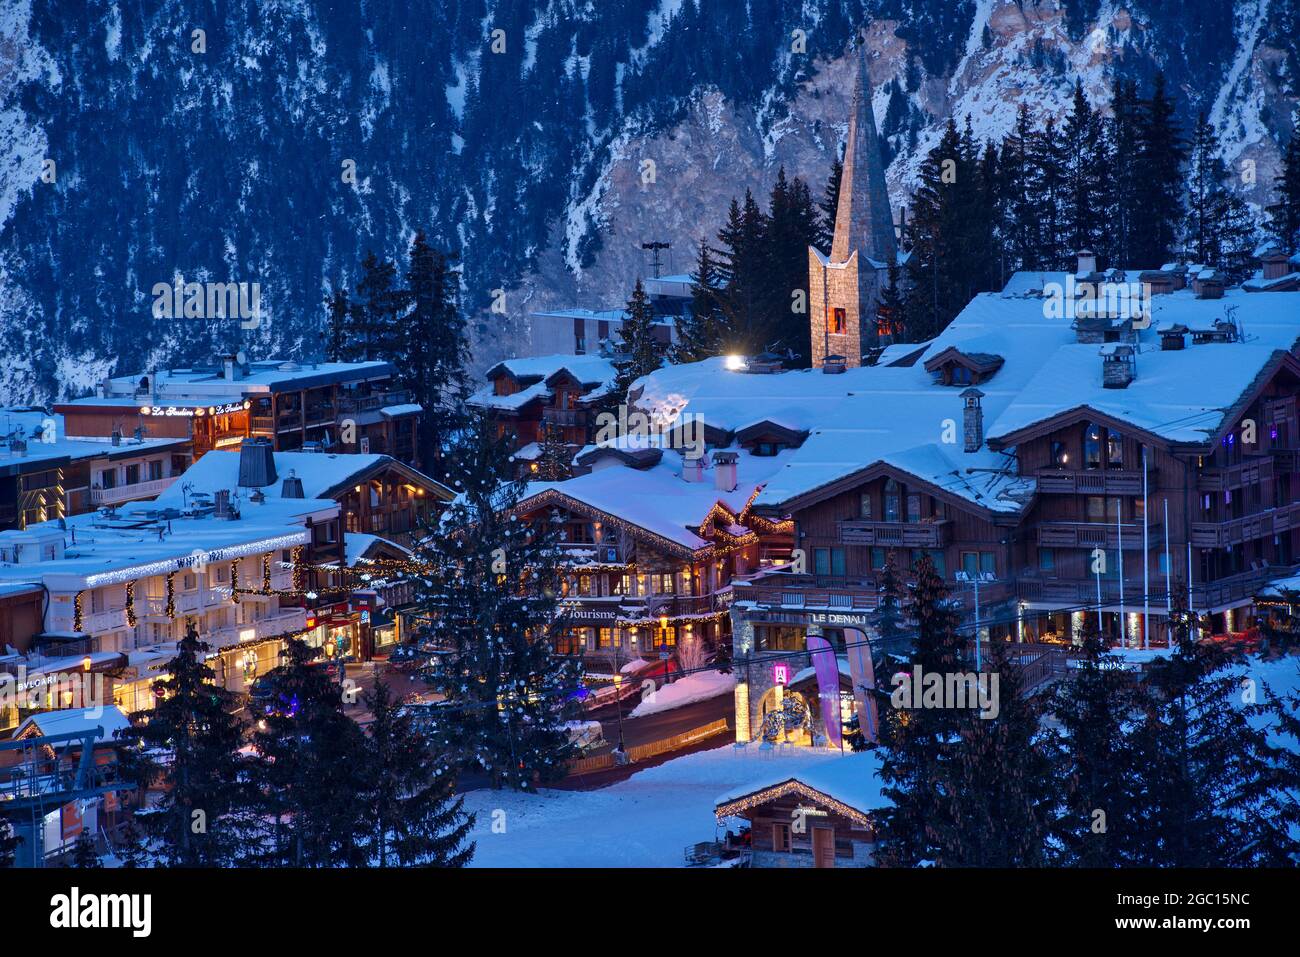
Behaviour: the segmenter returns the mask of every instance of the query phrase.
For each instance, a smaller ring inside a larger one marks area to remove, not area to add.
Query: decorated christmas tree
[[[427,617],[430,638],[443,649],[428,679],[447,702],[436,711],[435,742],[458,753],[465,766],[487,773],[494,786],[528,790],[563,776],[570,751],[564,721],[581,676],[581,662],[555,654],[552,643],[564,623],[556,616],[561,583],[558,552],[560,521],[549,513],[532,522],[514,513],[525,483],[508,478],[509,449],[484,418],[474,421],[457,452],[458,497],[448,506],[439,525],[415,544],[415,562],[424,569],[414,576],[416,603]]]

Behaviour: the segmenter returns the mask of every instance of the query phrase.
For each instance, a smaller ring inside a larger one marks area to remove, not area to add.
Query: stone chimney
[[[684,481],[689,482],[703,482],[706,462],[703,455],[692,457],[686,457],[684,454],[682,462],[682,470],[681,474]]]
[[[976,452],[982,447],[984,439],[982,406],[980,401],[985,394],[973,386],[960,393],[964,403],[963,412],[963,436],[964,452],[969,453]]]
[[[1097,264],[1095,252],[1090,249],[1085,248],[1077,251],[1077,276],[1084,276],[1090,275],[1096,272]]]
[[[846,372],[846,358],[842,355],[836,354],[826,355],[821,369],[824,374],[840,374]]]
[[[1121,343],[1107,343],[1100,351],[1103,361],[1103,388],[1126,388],[1135,377],[1135,353],[1132,345]]]
[[[731,451],[718,451],[713,454],[713,460],[715,475],[715,490],[727,492],[734,491],[738,485],[738,453]]]

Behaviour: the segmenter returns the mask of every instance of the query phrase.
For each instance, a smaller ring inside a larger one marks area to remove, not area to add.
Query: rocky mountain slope
[[[715,233],[732,195],[768,190],[781,164],[820,191],[846,121],[850,71],[844,52],[855,25],[866,25],[877,112],[892,155],[889,177],[895,207],[905,204],[918,162],[949,116],[970,117],[978,136],[1002,136],[1023,101],[1039,116],[1064,113],[1076,75],[1094,99],[1105,102],[1112,76],[1166,76],[1187,117],[1206,110],[1220,131],[1230,163],[1254,162],[1255,179],[1240,186],[1257,203],[1298,120],[1300,0],[1003,2],[995,0],[637,0],[610,4],[557,0],[164,0],[145,5],[109,0],[12,0],[0,10],[0,349],[0,401],[21,402],[83,392],[105,374],[202,359],[238,344],[254,355],[318,356],[323,294],[335,284],[351,285],[366,249],[397,256],[418,227],[463,255],[465,299],[478,329],[480,363],[520,348],[530,310],[564,305],[615,306],[645,266],[641,241],[671,241],[673,270],[686,271],[700,236]],[[153,318],[154,286],[174,282],[257,282],[261,309],[255,328],[224,318]],[[505,316],[487,310],[495,290],[504,290]]]

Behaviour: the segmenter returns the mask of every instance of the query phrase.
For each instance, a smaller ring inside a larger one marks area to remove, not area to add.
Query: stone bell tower
[[[828,355],[844,355],[846,367],[860,367],[863,342],[876,342],[876,313],[888,267],[897,252],[894,227],[871,100],[871,88],[862,36],[856,37],[856,75],[830,256],[809,246],[809,276],[812,366],[822,368]]]

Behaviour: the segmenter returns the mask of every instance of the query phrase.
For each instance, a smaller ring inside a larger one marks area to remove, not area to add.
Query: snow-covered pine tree
[[[533,524],[511,513],[524,489],[523,481],[509,479],[509,450],[485,418],[476,417],[456,450],[459,495],[447,508],[438,527],[430,530],[414,546],[416,604],[428,617],[429,635],[444,651],[427,679],[448,703],[437,710],[433,727],[435,743],[455,752],[464,766],[486,772],[494,786],[526,790],[563,777],[571,750],[564,724],[581,677],[581,661],[554,653],[552,640],[565,623],[556,614],[562,579],[557,550],[561,524],[557,515]]]
[[[679,363],[695,362],[721,354],[724,348],[729,323],[723,310],[723,278],[719,264],[715,258],[715,253],[704,236],[700,241],[694,270],[692,274],[692,300],[689,312],[678,324],[678,338],[672,349],[672,361]]]
[[[895,708],[891,690],[887,681],[878,681],[881,792],[891,803],[876,815],[876,861],[887,866],[915,866],[924,861],[937,861],[943,850],[935,841],[938,827],[950,825],[951,821],[936,821],[935,814],[951,814],[950,809],[936,807],[935,793],[951,775],[948,765],[957,760],[963,717],[951,708]],[[908,607],[909,618],[914,622],[915,647],[900,669],[911,676],[913,666],[920,665],[924,674],[949,674],[962,670],[964,662],[963,642],[957,633],[958,617],[949,600],[946,589],[929,556],[924,554],[915,567],[916,580]],[[914,688],[914,698],[922,689]]]
[[[1219,144],[1214,130],[1202,111],[1194,128],[1191,144],[1184,230],[1184,249],[1195,262],[1220,268],[1236,283],[1248,277],[1255,243],[1255,229],[1247,206],[1226,184],[1228,173],[1219,154]]]
[[[653,313],[641,279],[638,278],[626,308],[627,316],[619,330],[620,340],[616,347],[618,356],[613,362],[616,372],[612,390],[621,402],[626,402],[629,388],[634,381],[660,368],[662,362],[660,345],[655,341]]]
[[[898,572],[893,553],[889,552],[881,572],[877,589],[878,595],[877,606],[873,616],[873,623],[879,635],[882,648],[890,654],[905,650],[899,646],[905,641],[903,623],[903,607],[904,587]]]
[[[137,818],[145,834],[156,845],[158,862],[166,866],[208,867],[227,866],[236,860],[246,833],[241,822],[252,796],[241,779],[241,760],[237,752],[243,738],[236,695],[215,683],[215,672],[206,662],[208,647],[191,623],[177,645],[176,655],[165,667],[165,677],[154,683],[156,706],[122,735],[138,744],[123,749],[123,774],[140,785],[163,785],[159,802]],[[166,761],[155,760],[155,755],[166,753]]]
[[[381,680],[363,697],[374,719],[368,724],[364,753],[364,789],[357,797],[365,806],[362,818],[368,831],[367,841],[370,863],[385,867],[397,862],[404,866],[460,867],[469,862],[474,852],[474,842],[465,843],[475,819],[463,811],[463,800],[454,794],[454,763],[432,745],[427,736],[397,704],[386,682]]]
[[[1274,180],[1274,201],[1268,208],[1270,232],[1286,252],[1293,254],[1300,252],[1300,131],[1293,131],[1282,157],[1282,162]]]
[[[78,869],[97,869],[103,865],[97,852],[94,839],[88,830],[83,829],[74,842],[72,854],[67,866]]]
[[[1259,862],[1273,866],[1295,866],[1300,863],[1300,849],[1294,836],[1300,832],[1300,691],[1292,691],[1284,695],[1276,695],[1271,688],[1265,688],[1266,697],[1253,706],[1253,711],[1264,718],[1262,726],[1269,729],[1276,740],[1269,743],[1276,768],[1274,779],[1266,783],[1273,806],[1265,824],[1256,831],[1254,855]]]
[[[356,722],[343,711],[343,691],[325,666],[316,662],[317,651],[298,638],[289,638],[280,665],[260,679],[272,688],[272,697],[252,737],[260,759],[250,766],[258,795],[258,810],[266,832],[257,843],[253,862],[270,866],[321,867],[365,865],[368,859],[358,841],[369,825],[357,795],[363,788],[364,736]]]
[[[817,203],[821,214],[820,229],[817,246],[822,251],[828,253],[833,240],[833,235],[843,171],[842,159],[838,150],[822,194],[822,199]]]
[[[348,361],[348,350],[349,325],[352,313],[348,292],[345,288],[338,288],[325,298],[327,313],[327,321],[326,328],[322,335],[326,360],[332,362]]]
[[[409,251],[407,278],[411,308],[401,322],[401,347],[399,367],[405,387],[412,392],[413,401],[423,407],[418,436],[420,460],[427,471],[433,472],[453,434],[464,426],[464,401],[471,389],[467,366],[470,350],[465,320],[458,306],[458,272],[450,268],[447,255],[431,246],[421,230],[414,238]]]
[[[1140,776],[1133,817],[1142,824],[1133,833],[1134,863],[1143,866],[1174,867],[1249,866],[1272,862],[1277,840],[1259,841],[1259,835],[1280,833],[1279,808],[1274,797],[1279,775],[1277,758],[1261,729],[1251,724],[1252,704],[1242,682],[1241,661],[1215,642],[1197,642],[1191,616],[1176,605],[1172,616],[1175,653],[1151,666],[1142,717],[1133,730],[1134,762]]]
[[[1066,255],[1073,254],[1085,249],[1097,250],[1100,242],[1108,191],[1104,133],[1105,127],[1100,112],[1093,108],[1083,90],[1081,80],[1076,79],[1071,110],[1062,128],[1062,136],[1065,147],[1065,197],[1062,224]]]
[[[1134,767],[1127,728],[1135,705],[1133,677],[1118,666],[1118,658],[1108,653],[1100,635],[1086,635],[1077,669],[1053,687],[1049,708],[1059,727],[1053,752],[1062,793],[1060,797],[1061,811],[1053,830],[1053,862],[1061,866],[1120,867],[1131,861],[1128,842],[1134,830],[1143,826],[1133,815],[1132,785],[1138,770]]]

